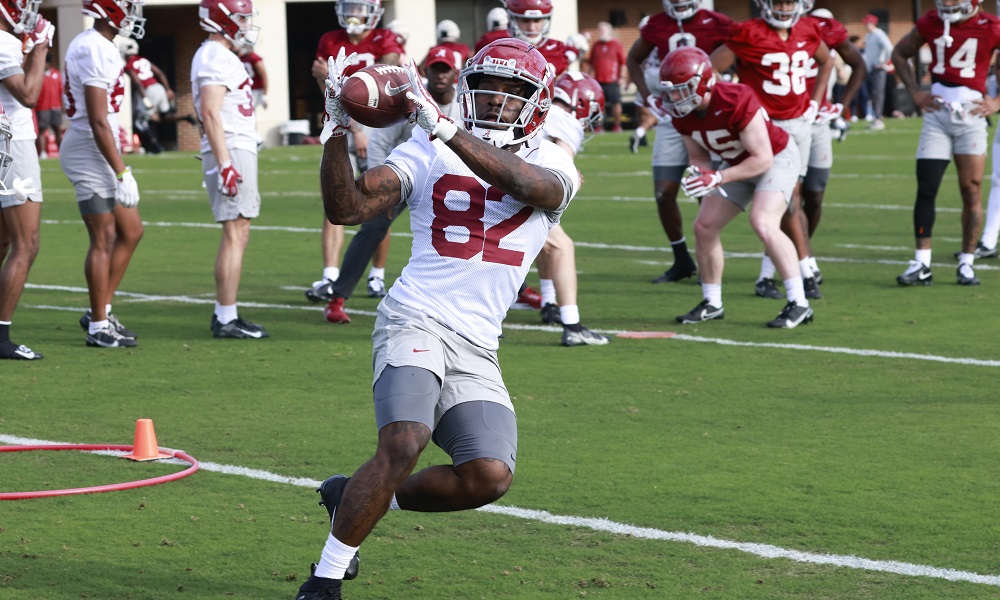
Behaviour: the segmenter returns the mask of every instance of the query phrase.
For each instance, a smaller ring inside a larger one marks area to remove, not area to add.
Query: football
[[[411,103],[406,97],[406,92],[411,86],[405,70],[401,67],[391,65],[377,64],[360,69],[344,81],[341,93],[341,101],[344,108],[349,115],[363,125],[376,128],[388,127],[406,119],[413,109]]]

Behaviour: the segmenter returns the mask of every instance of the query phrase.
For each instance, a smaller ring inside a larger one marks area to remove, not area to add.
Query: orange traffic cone
[[[172,455],[159,452],[158,446],[154,429],[153,423],[151,419],[137,419],[133,447],[133,453],[122,457],[137,461],[145,461],[156,460],[164,458],[171,458]]]

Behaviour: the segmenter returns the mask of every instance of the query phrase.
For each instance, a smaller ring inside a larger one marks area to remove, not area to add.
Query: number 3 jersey
[[[760,18],[733,25],[726,44],[737,57],[737,69],[740,80],[755,90],[761,103],[772,119],[787,120],[799,117],[808,111],[811,98],[806,83],[807,69],[822,40],[822,31],[814,19],[802,19],[789,30],[789,37],[783,41],[777,31]]]
[[[257,145],[255,117],[252,102],[251,81],[239,57],[220,42],[214,41],[205,41],[196,52],[192,60],[191,79],[194,106],[200,120],[205,121],[201,109],[202,87],[214,85],[226,87],[226,91],[220,111],[220,116],[225,135],[226,148],[244,149],[256,153]],[[207,137],[203,132],[201,139],[201,153],[212,152]]]
[[[673,119],[673,125],[680,134],[687,136],[708,151],[720,155],[729,165],[736,165],[746,159],[749,155],[739,136],[758,113],[763,115],[768,132],[773,154],[777,155],[788,146],[789,135],[785,130],[773,124],[763,110],[752,89],[745,85],[736,83],[719,82],[712,89],[708,107],[704,112],[694,111],[683,117]]]
[[[64,84],[63,105],[71,127],[92,136],[91,128],[89,124],[84,92],[85,86],[99,87],[107,90],[108,102],[108,122],[117,141],[119,128],[118,113],[124,98],[124,64],[116,45],[94,29],[88,29],[74,38],[67,47],[64,74]]]
[[[979,11],[969,18],[950,25],[949,39],[944,36],[944,25],[936,10],[931,10],[917,21],[916,28],[919,33],[928,43],[932,52],[932,59],[930,70],[932,81],[950,87],[966,87],[981,94],[985,93],[991,58],[995,49],[1000,48],[1000,19],[996,16]]]
[[[440,140],[431,141],[422,129],[414,128],[413,136],[391,153],[385,162],[401,177],[404,199],[409,206],[413,239],[410,260],[389,291],[389,296],[407,306],[423,311],[477,345],[492,350],[497,348],[502,323],[532,263],[553,227],[581,185],[571,156],[553,143],[535,138],[527,142],[516,154],[527,163],[544,167],[555,174],[563,184],[563,197],[559,209],[547,211],[524,204],[478,178],[466,164]]]

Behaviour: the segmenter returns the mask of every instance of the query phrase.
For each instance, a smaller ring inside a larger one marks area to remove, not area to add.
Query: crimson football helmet
[[[679,21],[691,18],[700,8],[701,4],[701,0],[662,0],[663,4],[664,10],[670,17]]]
[[[41,2],[41,0],[0,0],[0,11],[13,28],[15,34],[19,35],[27,31],[32,31],[35,27]]]
[[[83,0],[82,14],[96,19],[107,21],[117,32],[119,36],[140,39],[145,35],[144,26],[146,19],[142,17],[143,0]]]
[[[980,5],[980,0],[964,0],[953,6],[946,6],[943,0],[936,0],[936,6],[939,17],[944,21],[951,23],[955,23],[966,19],[975,14]]]
[[[552,0],[506,0],[505,4],[508,17],[508,31],[511,36],[529,43],[533,45],[537,45],[548,36],[551,26],[551,20],[553,8]],[[517,25],[517,18],[545,21],[540,32],[525,32]]]
[[[201,0],[199,8],[200,25],[202,29],[209,32],[220,33],[238,49],[251,48],[257,43],[259,36],[259,27],[252,25],[253,17],[256,13],[251,0]]]
[[[384,11],[381,0],[338,0],[336,7],[336,12],[340,26],[346,30],[349,35],[357,35],[375,28],[382,16]]]
[[[775,0],[756,0],[761,17],[770,25],[775,28],[782,29],[790,29],[797,23],[801,16],[807,12],[805,6],[806,0],[795,0],[795,5],[792,11],[779,11],[774,8]]]
[[[662,62],[659,74],[660,106],[667,114],[678,118],[686,116],[698,107],[704,98],[705,93],[713,89],[716,79],[709,56],[702,50],[696,47],[680,47],[670,52]]]
[[[585,131],[590,134],[595,133],[596,127],[602,120],[605,108],[605,95],[599,83],[591,76],[580,72],[568,71],[556,79],[553,90],[553,99],[566,103]]]
[[[515,145],[530,139],[541,130],[551,103],[550,89],[554,75],[553,69],[533,45],[520,39],[504,38],[488,44],[475,55],[460,72],[457,89],[464,125],[472,134],[499,147]],[[484,76],[518,80],[524,84],[520,95],[490,90],[479,90],[480,83]],[[479,116],[476,101],[480,98],[503,98],[495,117]],[[523,102],[523,107],[513,123],[504,122],[503,117],[507,104],[512,101]]]

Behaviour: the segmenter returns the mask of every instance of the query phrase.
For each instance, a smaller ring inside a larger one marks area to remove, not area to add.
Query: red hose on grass
[[[199,468],[198,461],[183,451],[164,448],[160,448],[161,451],[188,463],[189,467],[183,471],[167,475],[142,480],[97,486],[68,489],[19,492],[0,492],[0,500],[18,500],[69,495],[117,491],[156,485],[181,479],[195,473]],[[90,451],[114,450],[119,451],[133,451],[134,447],[129,445],[83,444],[53,444],[49,445],[12,445],[6,446],[0,445],[0,452],[40,451],[44,450],[51,451],[67,450]]]

